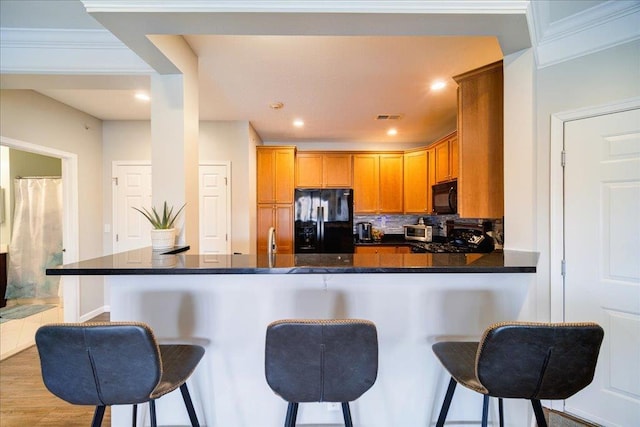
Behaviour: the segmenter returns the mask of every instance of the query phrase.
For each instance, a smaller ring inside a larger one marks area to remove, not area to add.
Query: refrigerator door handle
[[[318,209],[318,213],[319,235],[319,247],[321,248],[321,252],[324,252],[324,207],[319,207]]]

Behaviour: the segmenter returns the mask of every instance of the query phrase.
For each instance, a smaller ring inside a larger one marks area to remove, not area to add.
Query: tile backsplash
[[[487,221],[487,219],[467,219],[469,218],[460,219],[458,215],[428,215],[424,216],[416,215],[354,215],[354,234],[355,232],[355,224],[359,222],[371,222],[374,228],[378,228],[383,230],[385,234],[404,234],[403,226],[409,224],[417,224],[420,218],[424,218],[424,224],[433,226],[433,236],[439,236],[446,237],[446,221],[451,220],[463,223],[476,223]],[[504,242],[503,223],[502,219],[489,219],[492,223],[493,228],[492,233],[496,244],[496,248],[501,248]]]

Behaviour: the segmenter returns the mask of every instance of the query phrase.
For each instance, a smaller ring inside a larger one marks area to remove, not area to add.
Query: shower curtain
[[[14,184],[15,194],[15,204],[13,228],[9,251],[8,281],[6,295],[6,299],[23,298],[45,298],[58,296],[59,276],[45,276],[45,269],[62,264],[62,187],[60,178],[39,178],[16,178]]]

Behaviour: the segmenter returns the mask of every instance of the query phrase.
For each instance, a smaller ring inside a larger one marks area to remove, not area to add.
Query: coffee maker
[[[371,222],[359,222],[356,224],[357,236],[359,242],[371,242],[373,239],[373,228]]]

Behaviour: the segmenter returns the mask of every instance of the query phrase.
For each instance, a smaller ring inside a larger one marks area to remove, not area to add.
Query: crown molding
[[[530,5],[529,22],[538,68],[543,68],[593,53],[632,41],[640,39],[640,3],[636,1],[608,1],[571,16],[554,22],[550,22],[549,13],[550,2],[540,1],[532,1]]]
[[[182,1],[142,0],[81,0],[88,13],[106,12],[249,12],[300,13],[460,13],[490,14],[499,13],[525,14],[529,0],[437,0],[419,1],[415,0],[377,1],[309,0],[304,1],[288,0],[269,1],[265,0],[250,1],[240,0],[186,0]]]
[[[21,73],[26,74],[148,74],[154,71],[132,51],[107,30],[91,30],[8,28],[0,28],[0,72],[11,74]]]

